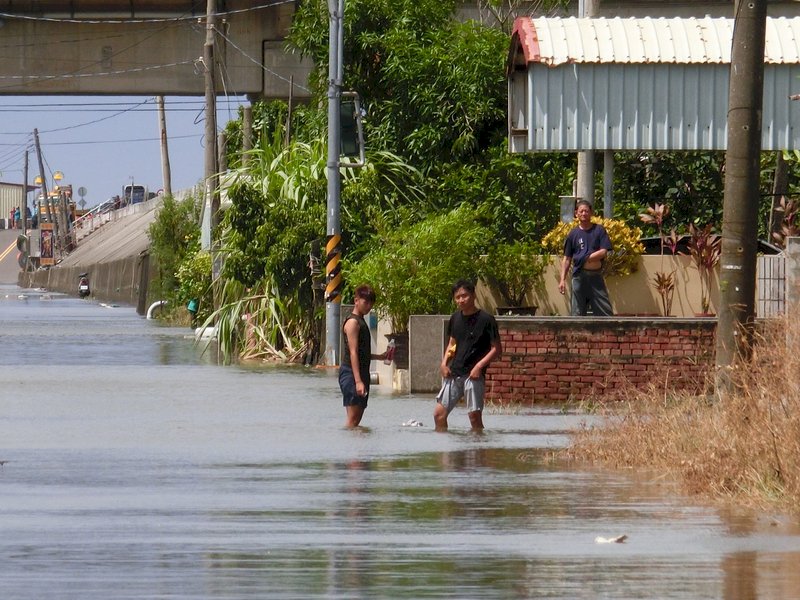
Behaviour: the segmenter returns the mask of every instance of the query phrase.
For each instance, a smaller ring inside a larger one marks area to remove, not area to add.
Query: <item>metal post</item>
[[[243,109],[242,130],[242,153],[241,162],[242,166],[246,166],[250,159],[248,152],[253,149],[253,121],[252,104],[246,104]]]
[[[578,186],[577,195],[579,199],[586,200],[594,204],[594,182],[595,160],[594,150],[591,149],[578,152],[577,163],[577,176]],[[597,8],[597,4],[596,0],[580,0],[578,5],[579,17],[592,17],[596,16]]]
[[[53,220],[48,196],[48,192],[41,151],[39,137],[37,127],[34,130],[34,141],[38,160],[41,183],[42,200],[45,204],[47,217],[47,221],[51,224]],[[41,223],[41,213],[39,216],[39,220]]]
[[[604,192],[604,207],[603,216],[606,218],[613,218],[613,185],[614,163],[614,150],[604,150],[604,168],[603,172]]]
[[[728,113],[728,145],[726,159],[721,256],[720,263],[720,295],[719,318],[716,343],[717,393],[722,396],[733,390],[729,369],[738,358],[748,359],[750,355],[755,314],[755,296],[761,136],[761,114],[763,99],[764,58],[767,0],[737,1],[732,45]]]
[[[215,40],[216,10],[217,4],[216,0],[207,0],[206,31],[206,37],[203,56],[205,71],[204,75],[205,101],[205,122],[204,139],[205,143],[204,164],[205,194],[203,226],[205,230],[201,238],[205,249],[210,250],[212,246],[211,234],[218,223],[219,201],[216,191],[217,155],[216,122],[216,109],[215,58]]]
[[[327,210],[326,271],[326,288],[325,292],[326,310],[326,338],[325,363],[330,366],[339,365],[339,351],[342,277],[341,269],[340,193],[341,189],[339,166],[340,140],[339,106],[341,90],[341,31],[343,24],[344,0],[328,0],[329,18],[329,54],[328,109]]]
[[[22,221],[22,231],[23,235],[26,235],[25,250],[26,255],[29,255],[29,243],[27,240],[27,231],[28,223],[27,219],[28,197],[28,179],[29,157],[27,148],[24,154],[23,177],[23,203],[20,207],[20,213]]]

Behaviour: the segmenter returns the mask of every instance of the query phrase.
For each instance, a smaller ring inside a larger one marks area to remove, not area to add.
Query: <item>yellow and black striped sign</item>
[[[331,302],[340,303],[343,281],[341,270],[341,235],[337,234],[329,236],[326,243],[326,281],[325,302]]]

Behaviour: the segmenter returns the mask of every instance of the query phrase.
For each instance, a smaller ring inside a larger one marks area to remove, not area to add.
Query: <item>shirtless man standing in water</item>
[[[346,427],[353,428],[359,425],[367,406],[370,386],[370,375],[369,368],[371,359],[385,359],[385,354],[375,355],[371,354],[371,339],[369,327],[364,318],[371,310],[376,298],[374,290],[368,285],[362,285],[355,289],[354,308],[343,324],[344,342],[344,350],[339,371],[339,382],[343,397],[343,404],[346,410]]]

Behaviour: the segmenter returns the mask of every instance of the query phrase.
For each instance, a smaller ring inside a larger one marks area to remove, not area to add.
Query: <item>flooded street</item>
[[[465,598],[649,598],[746,600],[800,598],[800,529],[787,521],[694,506],[653,477],[597,470],[580,470],[549,459],[550,451],[567,443],[567,432],[592,418],[549,408],[486,413],[486,434],[469,433],[466,412],[459,406],[450,419],[452,430],[443,434],[432,431],[433,396],[373,395],[361,430],[347,431],[335,374],[321,369],[217,366],[182,329],[166,328],[137,316],[132,308],[104,306],[88,301],[0,286],[0,566],[0,599],[60,599]],[[595,537],[629,536],[625,544],[597,544]],[[420,429],[401,426],[411,418],[424,422]]]

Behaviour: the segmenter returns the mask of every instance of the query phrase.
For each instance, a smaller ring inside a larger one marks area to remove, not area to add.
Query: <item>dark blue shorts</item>
[[[369,390],[369,380],[365,382],[366,396],[358,396],[356,393],[356,386],[352,368],[348,366],[342,365],[339,369],[339,383],[343,398],[343,406],[355,406],[366,407],[368,402]]]

